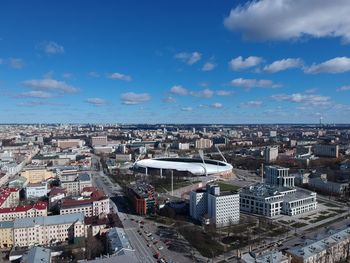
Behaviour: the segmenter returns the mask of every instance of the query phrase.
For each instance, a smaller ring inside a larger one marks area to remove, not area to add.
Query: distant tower
[[[322,126],[322,122],[323,118],[322,115],[319,119],[319,125]]]

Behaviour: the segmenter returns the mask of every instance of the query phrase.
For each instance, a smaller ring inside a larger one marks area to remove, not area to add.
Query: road
[[[115,201],[111,201],[111,211],[115,212],[119,217],[122,222],[130,243],[135,250],[135,254],[139,261],[139,262],[152,263],[156,261],[151,250],[147,245],[143,237],[139,235],[137,231],[139,229],[131,221],[128,214],[117,206]],[[124,196],[121,188],[119,185],[112,183],[108,176],[107,176],[101,171],[96,171],[91,173],[92,177],[93,185],[110,197],[114,197],[113,200],[124,199]]]

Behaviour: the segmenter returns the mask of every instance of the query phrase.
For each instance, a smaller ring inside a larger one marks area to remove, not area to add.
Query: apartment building
[[[67,199],[62,202],[60,209],[60,214],[62,215],[76,213],[83,213],[85,217],[97,216],[103,214],[110,214],[110,205],[109,198],[99,191],[94,191],[90,198],[82,199]]]
[[[13,232],[14,242],[14,246],[21,247],[26,247],[36,245],[49,245],[55,242],[71,241],[71,242],[78,238],[85,237],[84,213],[77,213],[75,214],[71,214],[63,215],[28,218],[18,218],[14,220]]]
[[[266,163],[270,163],[276,161],[278,157],[278,147],[273,147],[267,146],[269,147],[265,147],[264,151],[264,155],[265,161]]]
[[[19,202],[19,193],[20,189],[16,188],[1,188],[0,191],[0,208],[9,208],[17,206]]]
[[[316,156],[325,157],[338,158],[339,156],[339,145],[332,144],[328,145],[324,145],[318,144],[314,146],[314,153]]]
[[[12,221],[2,221],[4,222],[0,222],[0,248],[5,248],[12,247],[13,245],[13,230],[14,222]]]
[[[48,191],[48,186],[47,182],[43,182],[39,183],[36,183],[28,184],[25,189],[25,194],[27,199],[31,199],[43,197],[47,195]]]
[[[13,220],[17,218],[25,218],[43,216],[47,216],[47,204],[44,202],[37,202],[36,204],[32,205],[28,205],[18,206],[10,208],[0,208],[0,221],[9,221]]]
[[[202,138],[195,141],[195,148],[198,149],[205,149],[210,148],[214,145],[213,144],[212,140],[208,139]]]
[[[134,186],[127,188],[127,195],[130,200],[132,203],[137,214],[142,215],[152,214],[156,211],[155,210],[156,201],[154,193],[154,188],[152,185],[141,183],[143,184],[138,184]]]
[[[348,258],[350,251],[350,228],[346,228],[346,229],[329,232],[329,233],[320,239],[310,241],[296,247],[291,248],[286,251],[287,255],[291,255],[291,263],[305,263],[328,262],[345,262]]]
[[[66,194],[69,196],[76,196],[80,195],[80,194],[85,187],[90,187],[92,186],[92,182],[91,177],[90,175],[86,173],[82,173],[82,174],[62,175],[60,176],[61,182],[61,187],[66,190]]]
[[[213,223],[217,227],[222,227],[227,226],[233,223],[238,223],[240,216],[239,194],[236,192],[220,192],[220,186],[213,184],[215,185],[207,185],[207,189],[200,189],[190,192],[190,216],[196,220],[200,220],[207,219],[207,223]]]

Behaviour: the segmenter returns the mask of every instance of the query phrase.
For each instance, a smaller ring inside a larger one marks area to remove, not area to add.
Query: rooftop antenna
[[[206,165],[204,159],[204,155],[203,150],[199,150],[198,152],[200,157],[202,160],[204,166],[205,172],[206,177],[208,174],[207,175],[207,170]]]

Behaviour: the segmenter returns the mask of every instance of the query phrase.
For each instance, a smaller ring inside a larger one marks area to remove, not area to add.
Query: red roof
[[[17,192],[20,190],[17,188],[1,188],[0,191],[0,206],[5,202],[12,192],[13,193]]]
[[[92,192],[97,191],[97,188],[95,187],[87,186],[89,187],[85,187],[81,190],[84,192]]]
[[[52,188],[51,189],[49,195],[51,197],[59,194],[66,193],[66,190],[62,188],[58,187],[54,187]]]
[[[91,204],[92,202],[100,200],[106,197],[101,191],[94,191],[91,196],[91,198],[78,200],[76,199],[66,199],[62,201],[61,207],[84,205],[85,204]]]
[[[0,208],[0,214],[3,213],[9,213],[24,212],[34,208],[34,209],[41,210],[46,210],[47,208],[47,204],[44,202],[37,202],[36,204],[32,205],[27,205],[19,206],[11,208]]]

